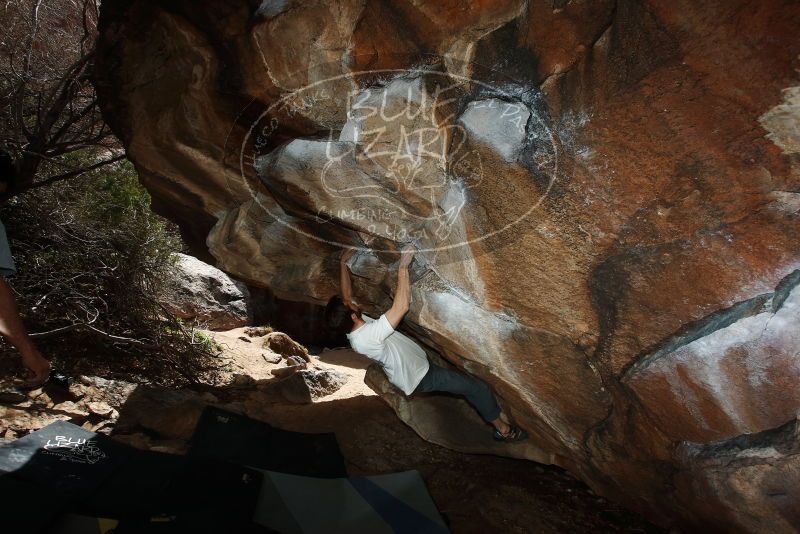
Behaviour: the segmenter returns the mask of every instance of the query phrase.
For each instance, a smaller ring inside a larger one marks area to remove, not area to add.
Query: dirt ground
[[[662,532],[639,516],[592,493],[587,486],[560,469],[531,462],[491,456],[458,453],[424,441],[397,417],[388,405],[363,383],[369,360],[347,349],[338,349],[311,356],[315,366],[332,368],[348,376],[346,384],[336,392],[308,404],[277,403],[264,406],[258,417],[278,427],[303,432],[335,432],[351,475],[370,475],[416,469],[421,473],[437,506],[454,533],[501,532],[507,533]],[[207,332],[224,349],[221,357],[227,365],[227,379],[233,382],[243,375],[257,381],[275,379],[269,371],[285,364],[276,361],[274,353],[264,349],[262,337],[249,337],[242,328],[224,332]],[[65,410],[33,401],[12,406],[0,404],[0,412],[20,418],[28,416],[28,422],[34,430],[39,419],[46,425],[48,411],[58,412],[63,419]],[[18,364],[13,354],[5,350],[0,359],[0,367],[5,375]],[[215,388],[224,398],[225,386]],[[68,362],[60,362],[60,368],[69,368]],[[17,430],[14,437],[22,434]]]

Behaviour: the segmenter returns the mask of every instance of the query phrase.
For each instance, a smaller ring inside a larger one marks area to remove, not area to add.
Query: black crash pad
[[[0,479],[0,497],[2,516],[3,532],[14,533],[34,533],[43,531],[64,510],[69,506],[70,500],[65,498],[58,492],[50,491],[30,482],[7,475],[2,475]]]
[[[75,501],[80,500],[91,494],[110,474],[129,459],[133,449],[116,442],[106,436],[94,433],[67,422],[59,421],[15,441],[0,446],[0,472],[12,477],[27,481],[47,490],[63,499]]]
[[[87,516],[92,525],[99,528],[100,522],[92,522],[92,517],[120,520],[114,532],[264,532],[263,527],[253,524],[252,519],[263,479],[260,472],[223,461],[166,454],[139,450],[65,422],[58,422],[17,440],[0,446],[0,496],[4,505],[4,524],[17,526],[9,532],[54,532],[75,530]]]
[[[80,509],[82,513],[93,516],[123,518],[147,516],[163,511],[161,504],[165,494],[175,478],[182,472],[188,460],[186,456],[137,449],[133,449],[127,462],[121,465],[102,482],[94,493],[86,498]]]
[[[122,519],[115,533],[120,534],[127,532],[181,532],[202,533],[233,532],[270,532],[252,521],[262,484],[263,475],[258,471],[223,461],[197,458],[192,458],[183,463],[171,476],[171,480],[154,499],[157,505],[149,514]]]
[[[320,433],[314,434],[286,431],[236,413],[209,406],[203,412],[191,440],[188,454],[196,457],[213,458],[281,473],[322,478],[339,478],[347,476],[344,460],[334,433]]]

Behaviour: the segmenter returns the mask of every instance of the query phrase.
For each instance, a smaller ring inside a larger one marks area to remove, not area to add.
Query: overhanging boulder
[[[268,286],[278,297],[321,304],[338,291],[338,254],[344,245],[363,249],[354,267],[355,297],[376,315],[392,302],[398,246],[417,243],[413,302],[404,326],[449,361],[489,383],[545,456],[588,482],[596,491],[621,501],[665,525],[724,523],[727,530],[752,531],[753,525],[729,510],[734,500],[720,499],[716,510],[705,507],[699,485],[675,482],[681,440],[707,444],[777,427],[796,417],[799,379],[791,298],[773,308],[797,284],[800,174],[796,138],[800,5],[783,2],[553,1],[463,2],[293,2],[262,8],[251,2],[108,0],[103,3],[96,81],[104,113],[152,194],[155,208],[205,240],[220,267],[250,284]],[[713,491],[725,493],[739,479],[722,477]],[[427,411],[429,402],[402,405],[399,412]]]

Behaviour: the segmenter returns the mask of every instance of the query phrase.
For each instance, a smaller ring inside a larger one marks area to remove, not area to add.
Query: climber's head
[[[349,333],[358,322],[361,321],[360,314],[360,310],[353,304],[344,303],[346,302],[338,295],[331,298],[326,307],[325,312],[326,323],[331,330],[337,333]]]

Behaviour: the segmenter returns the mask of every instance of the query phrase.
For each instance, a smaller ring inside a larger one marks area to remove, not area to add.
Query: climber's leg
[[[510,427],[501,414],[501,410],[492,391],[487,384],[471,376],[460,372],[447,369],[431,364],[429,370],[415,390],[415,392],[424,392],[441,391],[463,396],[472,404],[484,420],[490,423],[499,431],[504,434],[508,432]]]
[[[25,329],[19,314],[14,296],[10,287],[6,281],[4,276],[14,273],[16,269],[8,244],[4,227],[0,221],[0,334],[18,350],[21,356],[23,364],[28,368],[32,376],[28,383],[32,386],[39,385],[46,380],[50,370],[50,365],[33,344]]]
[[[10,288],[4,277],[0,274],[0,334],[18,350],[21,356],[23,364],[28,368],[31,374],[30,385],[37,385],[45,380],[50,370],[50,365],[33,344],[25,329],[19,316],[15,300]]]

